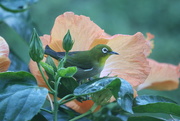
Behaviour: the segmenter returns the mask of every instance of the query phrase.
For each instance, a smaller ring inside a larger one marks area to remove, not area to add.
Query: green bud
[[[44,56],[44,52],[41,40],[40,40],[39,36],[34,28],[33,32],[30,42],[29,54],[32,60],[36,62],[40,62],[43,58]]]
[[[51,75],[54,75],[54,70],[52,66],[46,63],[41,61],[40,64],[44,69],[46,72],[47,73]]]
[[[62,68],[57,71],[58,76],[61,77],[73,77],[73,75],[77,72],[77,68],[75,67],[69,67],[65,68]]]
[[[69,52],[72,48],[74,43],[71,37],[69,29],[68,31],[64,37],[63,40],[63,47],[66,52]]]

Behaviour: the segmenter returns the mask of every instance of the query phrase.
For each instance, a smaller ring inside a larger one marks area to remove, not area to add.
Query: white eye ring
[[[108,51],[108,49],[104,47],[103,49],[102,47],[102,51],[103,53],[107,53]]]

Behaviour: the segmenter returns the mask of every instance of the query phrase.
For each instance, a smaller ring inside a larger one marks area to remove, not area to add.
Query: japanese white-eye
[[[67,56],[67,61],[66,59],[65,67],[74,66],[76,66],[78,70],[76,74],[74,76],[78,81],[86,79],[93,77],[98,77],[103,69],[104,65],[106,61],[110,55],[114,54],[118,55],[118,53],[113,51],[112,50],[109,46],[102,44],[98,44],[100,45],[97,45],[90,50],[84,51],[79,51],[69,52]],[[58,60],[60,60],[65,56],[65,52],[56,52],[53,50],[47,45],[45,49],[45,54],[49,55],[54,58]]]

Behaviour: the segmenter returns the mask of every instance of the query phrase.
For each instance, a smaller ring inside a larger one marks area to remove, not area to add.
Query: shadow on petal
[[[151,68],[151,71],[148,77],[143,84],[141,84],[138,88],[138,90],[145,89],[146,87],[146,89],[163,90],[172,90],[178,88],[179,84],[180,72],[180,65],[178,66],[177,66],[170,64],[163,63],[159,63],[153,60],[150,59],[148,60]]]

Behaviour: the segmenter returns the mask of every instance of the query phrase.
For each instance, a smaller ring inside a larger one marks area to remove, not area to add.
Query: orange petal
[[[140,90],[145,88],[159,90],[170,90],[178,88],[180,75],[180,65],[178,66],[173,65],[164,63],[159,63],[153,60],[150,59],[148,60],[151,68],[151,70],[150,74],[143,84],[141,84],[138,88],[138,90]]]
[[[0,72],[4,72],[7,71],[8,68],[10,64],[10,61],[8,57],[2,56],[0,58]]]
[[[55,21],[53,28],[51,32],[51,42],[50,46],[53,50],[58,51],[63,51],[62,46],[62,41],[64,37],[68,30],[70,30],[70,35],[71,33],[72,38],[75,42],[73,46],[72,51],[78,51],[89,50],[90,46],[93,42],[95,39],[106,36],[106,35],[102,29],[93,22],[89,19],[91,18],[81,15],[74,15],[74,13],[72,12],[67,12],[62,15],[58,16]]]
[[[8,57],[9,51],[9,47],[7,43],[4,39],[4,37],[3,39],[0,35],[0,56],[4,56]]]
[[[123,78],[129,82],[130,82],[132,86],[136,86],[135,87],[144,82],[144,81],[147,77],[150,71],[149,65],[144,53],[144,50],[150,48],[145,40],[143,35],[139,32],[134,35],[117,35],[113,37],[112,38],[107,44],[108,45],[112,48],[112,50],[119,53],[121,55],[113,55],[106,61],[105,66],[102,72],[101,73],[101,77],[106,76],[109,74],[111,76],[116,76]]]
[[[74,100],[72,101],[65,104],[65,105],[69,107],[79,113],[85,113],[86,112],[93,106],[94,102],[91,100],[84,101],[80,102],[76,100]]]

